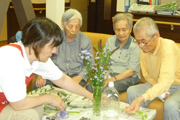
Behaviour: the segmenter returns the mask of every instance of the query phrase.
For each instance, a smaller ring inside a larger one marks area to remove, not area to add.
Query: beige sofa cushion
[[[90,37],[90,38],[92,41],[93,50],[94,54],[97,52],[94,47],[96,45],[98,45],[99,48],[100,45],[100,38],[102,41],[102,46],[104,46],[105,45],[108,38],[109,37],[113,35],[100,33],[86,32],[82,32],[85,34],[89,37]]]

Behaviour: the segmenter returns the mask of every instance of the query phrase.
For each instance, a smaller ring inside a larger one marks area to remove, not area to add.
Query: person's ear
[[[132,27],[130,30],[130,34],[132,31]]]
[[[155,32],[155,37],[158,37],[156,38],[160,37],[160,33],[158,31],[156,34]]]
[[[64,30],[64,25],[65,24],[61,23],[61,26]]]

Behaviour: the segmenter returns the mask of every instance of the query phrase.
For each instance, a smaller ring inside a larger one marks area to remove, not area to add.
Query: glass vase
[[[93,96],[94,100],[93,101],[93,115],[96,116],[100,116],[101,108],[101,96],[103,87],[101,86],[93,86]]]

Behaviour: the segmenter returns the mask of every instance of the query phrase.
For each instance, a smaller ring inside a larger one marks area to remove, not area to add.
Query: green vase
[[[96,116],[100,116],[101,108],[101,96],[103,87],[101,86],[93,86],[93,96],[94,100],[93,101],[93,115]]]

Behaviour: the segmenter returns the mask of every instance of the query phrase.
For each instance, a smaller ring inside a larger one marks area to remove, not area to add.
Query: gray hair
[[[113,28],[115,31],[115,26],[116,22],[120,21],[121,20],[127,20],[129,28],[130,29],[132,29],[133,23],[133,15],[129,13],[119,13],[115,15],[112,21],[113,23]]]
[[[144,17],[140,19],[135,23],[133,30],[134,33],[137,33],[142,31],[146,31],[146,34],[151,37],[156,33],[160,31],[159,30],[156,23],[155,24],[154,20],[149,17]]]
[[[73,8],[69,9],[66,11],[64,13],[62,17],[62,22],[64,26],[68,23],[67,22],[73,19],[74,19],[78,18],[80,21],[80,26],[82,26],[82,16],[80,12],[75,9],[71,9]]]

